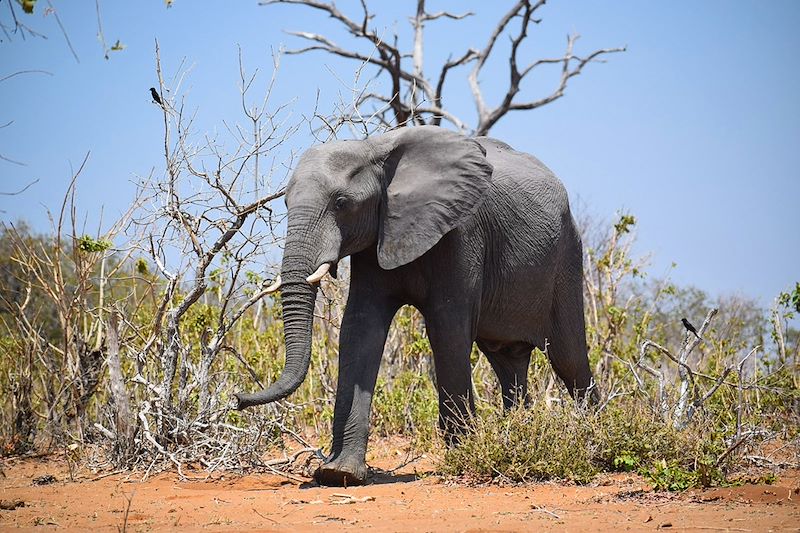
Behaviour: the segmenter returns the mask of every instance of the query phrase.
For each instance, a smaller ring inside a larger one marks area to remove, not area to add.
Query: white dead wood
[[[756,346],[735,364],[728,365],[715,377],[696,371],[689,362],[690,355],[701,344],[712,320],[719,310],[711,308],[695,335],[687,330],[680,350],[677,356],[665,347],[650,340],[642,341],[639,358],[635,364],[619,359],[628,366],[641,392],[647,392],[644,380],[637,374],[636,369],[641,369],[656,379],[658,384],[659,414],[670,421],[678,429],[683,429],[693,420],[696,414],[704,405],[724,384],[736,388],[738,400],[736,410],[736,435],[743,434],[741,426],[743,403],[743,391],[749,386],[745,384],[744,365],[761,347]],[[670,383],[668,375],[664,371],[653,368],[644,361],[649,351],[655,351],[677,366],[678,384],[677,396],[674,405],[670,405]],[[735,383],[729,383],[725,380],[735,369],[739,375]],[[706,389],[699,384],[700,379],[713,383]]]

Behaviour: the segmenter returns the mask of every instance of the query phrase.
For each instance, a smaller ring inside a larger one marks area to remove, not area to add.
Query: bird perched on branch
[[[682,318],[681,321],[686,330],[692,333],[699,339],[701,338],[698,333],[696,329],[686,318]]]
[[[163,104],[159,94],[158,94],[157,90],[153,87],[151,87],[150,90],[151,95],[153,100],[159,105],[163,107]]]

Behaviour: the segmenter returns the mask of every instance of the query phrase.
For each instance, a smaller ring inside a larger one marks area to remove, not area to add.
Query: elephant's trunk
[[[279,379],[262,391],[250,394],[237,394],[237,409],[273,402],[284,398],[296,390],[304,381],[310,364],[313,314],[317,288],[306,280],[316,266],[309,262],[307,247],[296,244],[287,239],[281,274],[282,282],[281,286],[286,355],[285,367]]]

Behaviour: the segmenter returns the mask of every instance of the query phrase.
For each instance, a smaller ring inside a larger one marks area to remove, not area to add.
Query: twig
[[[276,524],[278,523],[277,521],[262,514],[254,508],[251,508],[255,514],[264,519],[274,523]]]
[[[294,463],[301,454],[306,453],[311,453],[316,455],[320,452],[320,448],[308,447],[299,450],[294,453],[290,457],[286,457],[277,459],[273,459],[266,462],[265,465],[274,467],[276,466],[285,464],[290,465]]]
[[[112,476],[121,474],[127,471],[126,469],[120,469],[102,474],[99,475],[94,477],[89,480],[91,482],[98,481],[105,478]]]
[[[144,402],[142,411],[141,409],[138,416],[142,424],[142,429],[145,437],[154,447],[160,453],[171,460],[176,465],[178,474],[181,479],[186,479],[182,471],[182,465],[174,455],[168,451],[156,441],[151,432],[149,424],[145,415],[150,412],[149,402]]]
[[[375,497],[371,496],[357,497],[351,494],[334,493],[330,495],[329,499],[331,500],[331,505],[345,505],[359,503],[363,503],[373,501],[375,501]]]
[[[117,528],[121,533],[125,533],[127,530],[128,519],[130,510],[132,504],[132,500],[135,494],[135,490],[129,497],[123,490],[122,493],[127,501],[127,504],[125,510],[123,522],[122,526]]]
[[[38,183],[39,179],[38,178],[26,185],[21,189],[17,191],[13,192],[4,192],[0,191],[0,195],[7,196],[13,196],[18,195],[23,193],[29,188],[37,183]],[[18,163],[21,164],[23,163]]]
[[[48,71],[37,69],[30,69],[24,70],[17,71],[0,78],[0,82],[3,82],[16,76],[26,74],[44,74],[49,76],[53,76],[53,73]]]
[[[116,435],[112,432],[103,426],[102,424],[96,422],[92,425],[99,431],[107,438],[112,441],[116,440]]]
[[[549,510],[542,506],[535,505],[531,507],[533,511],[535,511],[542,512],[550,515],[557,519],[561,519],[559,515]]]
[[[747,432],[740,437],[721,454],[718,458],[714,465],[715,468],[722,464],[725,459],[737,448],[747,440],[755,435],[758,432]]]
[[[293,474],[279,470],[265,463],[264,466],[274,474],[280,476],[285,477],[293,481],[301,483],[307,482],[309,480],[306,478],[302,478]]]
[[[61,32],[64,37],[69,49],[76,61],[76,62],[80,63],[79,58],[71,42],[68,34],[66,30],[61,21],[57,11],[53,6],[50,0],[47,0],[48,7],[49,7],[61,31]]]
[[[741,528],[727,527],[729,526],[723,527],[710,526],[690,525],[682,525],[680,529],[691,529],[710,530],[729,531],[733,531],[748,532],[753,530]]]

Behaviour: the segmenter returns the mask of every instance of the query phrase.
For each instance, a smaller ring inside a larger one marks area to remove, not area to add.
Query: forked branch
[[[534,13],[544,5],[547,0],[540,0],[533,4],[528,0],[521,0],[508,11],[495,28],[483,50],[477,52],[475,65],[469,77],[469,81],[478,114],[478,124],[476,128],[476,135],[486,135],[498,120],[513,110],[532,110],[555,101],[564,95],[570,79],[580,74],[585,66],[591,62],[600,62],[599,57],[607,54],[626,51],[625,47],[599,49],[584,57],[573,54],[574,45],[580,35],[568,35],[566,50],[563,56],[554,58],[545,58],[536,60],[519,70],[518,55],[522,43],[528,36],[528,30],[531,23],[537,24],[542,21],[533,17]],[[509,86],[500,104],[493,108],[487,106],[480,87],[479,77],[481,70],[490,56],[498,39],[512,20],[518,17],[522,19],[519,32],[511,37],[511,48],[509,56]],[[562,64],[561,75],[557,86],[550,94],[539,99],[520,102],[514,100],[520,90],[521,81],[536,68],[548,64]]]
[[[474,13],[455,14],[445,11],[430,13],[425,10],[425,0],[417,0],[416,14],[409,18],[414,34],[410,52],[404,52],[398,47],[396,34],[392,45],[370,24],[374,17],[369,11],[365,0],[361,0],[363,15],[360,21],[350,17],[339,10],[334,3],[317,0],[264,0],[261,5],[284,4],[303,5],[326,13],[341,24],[355,39],[367,41],[374,50],[368,53],[337,44],[323,34],[300,31],[288,32],[309,42],[309,46],[287,51],[291,54],[321,51],[378,67],[378,74],[387,74],[391,86],[387,93],[377,94],[372,91],[357,99],[359,104],[374,103],[379,104],[374,116],[383,124],[396,127],[411,124],[421,125],[426,124],[440,125],[444,119],[461,130],[483,136],[509,111],[534,109],[554,101],[564,95],[570,79],[580,74],[585,66],[592,62],[598,62],[603,55],[622,51],[626,48],[604,48],[583,56],[576,55],[573,51],[578,35],[568,35],[566,51],[563,56],[536,60],[520,67],[518,56],[528,35],[530,24],[541,22],[533,15],[545,4],[545,0],[519,0],[495,25],[485,46],[481,50],[470,48],[461,55],[451,56],[441,67],[435,85],[424,73],[424,32],[426,22],[442,19],[461,20]],[[511,49],[509,53],[509,85],[500,103],[495,108],[486,103],[479,80],[481,72],[494,50],[498,39],[509,30],[509,25],[517,18],[522,19],[517,33],[511,33]],[[450,70],[471,62],[475,63],[468,80],[478,113],[477,125],[473,128],[446,108],[444,101],[445,86]],[[538,67],[547,64],[562,65],[561,73],[556,86],[550,94],[535,100],[518,101],[522,80]],[[394,114],[392,122],[383,115],[388,109]],[[363,114],[356,110],[360,119]]]

